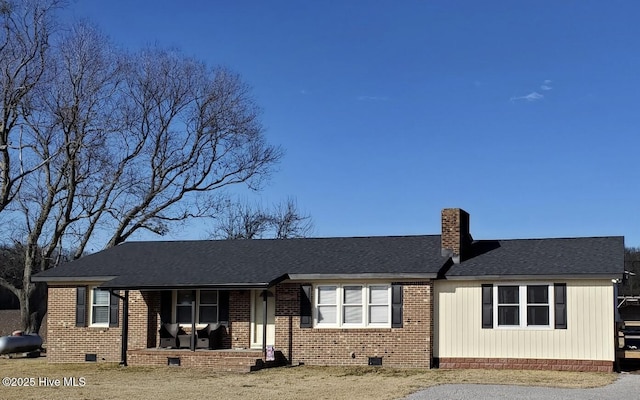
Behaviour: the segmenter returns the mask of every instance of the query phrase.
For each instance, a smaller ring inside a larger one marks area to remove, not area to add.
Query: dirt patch
[[[541,371],[435,370],[405,370],[369,367],[306,367],[276,368],[250,373],[221,373],[202,368],[160,367],[121,367],[111,364],[48,364],[45,358],[31,359],[14,359],[0,358],[0,369],[7,378],[34,378],[33,385],[27,380],[28,387],[5,387],[0,389],[3,399],[10,400],[25,399],[121,399],[142,400],[150,397],[209,398],[241,399],[252,398],[285,400],[306,398],[325,399],[391,399],[400,398],[423,388],[446,383],[463,383],[512,384],[561,387],[593,387],[606,385],[616,380],[618,375],[611,373],[588,373]]]

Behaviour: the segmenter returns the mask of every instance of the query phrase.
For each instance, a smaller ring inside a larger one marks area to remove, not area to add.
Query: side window
[[[501,328],[547,328],[566,329],[566,284],[561,283],[551,284],[504,284],[500,285],[482,284],[482,329]]]
[[[529,285],[527,288],[527,326],[549,326],[549,285]]]
[[[92,290],[91,315],[91,325],[109,325],[110,301],[110,295],[109,291],[95,288]]]
[[[497,303],[498,311],[498,326],[516,326],[520,324],[519,313],[520,315],[519,298],[519,286],[497,286],[497,295],[498,299]]]

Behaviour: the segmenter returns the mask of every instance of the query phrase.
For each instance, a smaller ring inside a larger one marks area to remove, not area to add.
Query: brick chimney
[[[473,240],[469,230],[469,214],[465,211],[459,208],[448,208],[442,210],[441,217],[442,234],[441,235],[441,253],[443,257],[451,257],[454,263],[457,264],[464,260],[468,255]]]

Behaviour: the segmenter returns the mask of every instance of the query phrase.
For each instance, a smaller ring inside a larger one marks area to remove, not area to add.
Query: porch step
[[[127,360],[129,365],[150,366],[148,365],[167,366],[169,358],[178,358],[181,367],[203,367],[210,368],[222,371],[247,372],[254,370],[256,365],[262,365],[262,352],[250,350],[198,350],[194,352],[188,350],[168,349],[141,349],[137,350],[130,350],[127,354]]]

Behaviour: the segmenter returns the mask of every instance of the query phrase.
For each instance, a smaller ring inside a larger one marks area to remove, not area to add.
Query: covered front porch
[[[236,288],[232,289],[206,288],[173,288],[160,290],[137,290],[120,292],[123,303],[123,314],[129,317],[123,319],[123,344],[121,365],[147,365],[214,368],[218,370],[247,372],[266,367],[286,364],[287,360],[275,348],[275,288]],[[177,343],[161,339],[162,332],[165,325],[179,325],[181,334]],[[209,346],[201,346],[197,334],[206,325],[217,326]],[[146,335],[141,330],[146,324]],[[145,323],[139,319],[144,315]]]

